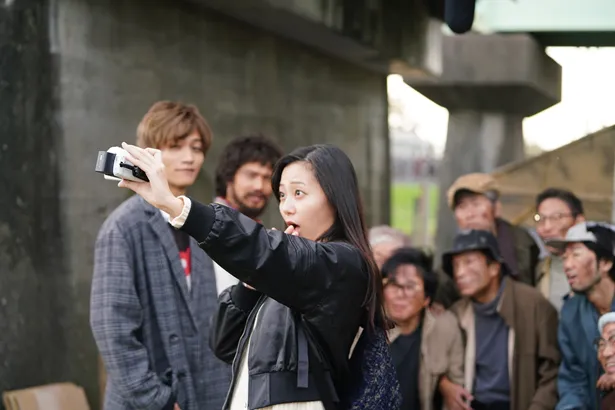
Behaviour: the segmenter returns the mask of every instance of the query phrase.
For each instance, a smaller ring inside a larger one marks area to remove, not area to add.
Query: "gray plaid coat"
[[[101,228],[96,242],[90,318],[92,330],[107,371],[107,383],[104,406],[106,410],[165,410],[170,401],[176,401],[182,410],[210,410],[221,409],[230,383],[230,366],[217,359],[208,346],[210,319],[217,305],[216,283],[212,261],[198,246],[195,240],[191,238],[191,289],[189,291],[175,240],[170,227],[159,211],[135,195],[123,203],[110,215]]]

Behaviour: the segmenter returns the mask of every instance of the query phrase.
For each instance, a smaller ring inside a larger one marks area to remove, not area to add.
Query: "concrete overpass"
[[[524,158],[522,120],[559,102],[561,97],[561,69],[543,50],[548,46],[615,46],[615,24],[611,18],[615,12],[615,3],[608,0],[569,0],[564,3],[554,0],[439,0],[437,10],[455,32],[469,32],[459,36],[443,36],[440,48],[442,71],[437,79],[407,75],[405,81],[431,100],[449,109],[450,114],[445,156],[439,177],[441,192],[445,191],[459,174],[479,171],[488,172],[501,165]],[[453,217],[441,194],[436,247],[438,253],[449,246],[455,230]]]
[[[356,165],[371,224],[388,222],[389,204],[388,140],[386,75],[394,72],[423,79],[441,73],[441,63],[438,52],[439,30],[426,1],[386,0],[373,1],[317,0],[154,1],[138,0],[4,0],[0,2],[0,174],[3,190],[0,200],[0,382],[0,391],[59,381],[72,381],[85,387],[94,409],[98,405],[97,354],[87,322],[95,235],[103,219],[128,195],[92,172],[96,152],[125,140],[132,140],[140,117],[156,99],[179,99],[196,103],[212,124],[216,137],[202,177],[191,194],[202,200],[211,199],[215,160],[228,137],[260,131],[277,139],[286,149],[327,140],[345,149]],[[264,221],[272,225],[278,221],[273,205]]]
[[[527,28],[507,29],[491,14],[491,26],[482,29],[489,35],[442,36],[443,1],[413,0],[160,0],[4,0],[0,2],[0,176],[4,190],[0,198],[0,291],[0,343],[0,391],[68,379],[85,386],[94,409],[98,406],[97,352],[90,336],[88,310],[93,245],[100,223],[126,195],[92,171],[95,152],[133,137],[137,122],[152,102],[159,99],[180,99],[196,103],[212,124],[216,136],[201,179],[191,194],[204,201],[211,198],[215,160],[226,140],[241,133],[263,132],[277,139],[286,149],[323,141],[335,143],[348,152],[356,165],[371,224],[389,222],[389,180],[386,75],[396,73],[425,95],[449,109],[451,116],[441,186],[446,188],[459,173],[491,169],[523,156],[521,120],[560,101],[561,68],[544,54],[545,36],[522,34]],[[451,234],[450,212],[443,207],[441,215],[440,247]],[[265,218],[267,225],[278,222],[274,206]],[[485,10],[478,9],[477,26],[484,23]]]

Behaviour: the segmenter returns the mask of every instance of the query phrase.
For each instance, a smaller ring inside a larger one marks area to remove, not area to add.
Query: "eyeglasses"
[[[550,215],[542,215],[537,213],[534,215],[534,219],[535,223],[540,224],[538,225],[543,224],[547,222],[548,221],[553,223],[554,222],[558,222],[563,219],[568,217],[572,217],[572,213],[557,213]]]
[[[613,336],[612,336],[607,339],[605,339],[601,337],[597,338],[594,342],[594,346],[599,353],[603,353],[607,346],[611,348],[611,349],[615,349],[615,335]]]
[[[406,284],[402,284],[398,283],[393,280],[388,280],[386,279],[383,281],[384,289],[387,292],[402,291],[405,295],[409,296],[419,292],[423,290],[422,286],[414,282],[410,282]]]

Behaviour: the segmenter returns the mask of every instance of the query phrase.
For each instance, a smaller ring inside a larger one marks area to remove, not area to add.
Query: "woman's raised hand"
[[[294,226],[291,225],[287,227],[287,228],[284,232],[284,233],[296,236],[298,236],[298,232],[296,232]],[[271,230],[277,230],[274,226]]]
[[[150,182],[138,182],[126,180],[121,180],[118,186],[130,189],[139,195],[153,206],[167,212],[173,218],[177,216],[181,213],[183,206],[183,201],[173,195],[169,187],[165,172],[161,151],[156,149],[148,148],[144,149],[124,142],[121,147],[128,152],[128,156],[125,158],[145,172]]]

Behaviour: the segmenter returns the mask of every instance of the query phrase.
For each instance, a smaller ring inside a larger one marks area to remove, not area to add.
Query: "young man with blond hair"
[[[96,243],[90,317],[92,330],[107,372],[107,382],[104,403],[105,410],[145,409],[150,410],[196,410],[221,408],[230,382],[230,367],[213,356],[207,343],[210,324],[209,317],[217,305],[216,279],[212,262],[193,239],[169,225],[169,216],[156,209],[135,195],[124,202],[109,216],[100,229]],[[212,140],[210,128],[195,106],[168,101],[154,103],[137,128],[137,145],[161,150],[169,185],[175,195],[183,195],[196,180]]]

